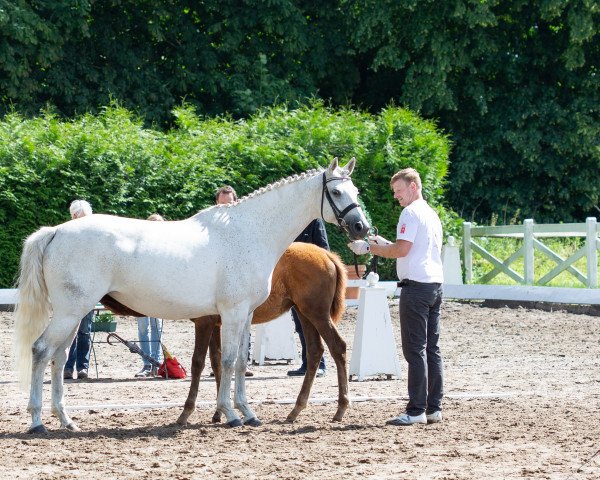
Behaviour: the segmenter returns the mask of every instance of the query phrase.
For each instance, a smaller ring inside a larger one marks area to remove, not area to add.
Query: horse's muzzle
[[[357,209],[356,212],[357,213],[353,212],[346,217],[346,223],[348,230],[348,235],[354,240],[363,239],[367,235],[371,228],[369,224],[363,216],[361,211]]]

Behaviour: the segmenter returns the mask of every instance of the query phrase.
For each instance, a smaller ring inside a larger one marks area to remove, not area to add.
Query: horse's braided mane
[[[284,185],[307,178],[312,177],[323,172],[323,169],[314,169],[298,174],[294,174],[260,188],[231,203],[217,205],[217,207],[221,207],[229,208],[247,200],[251,199],[278,188]]]

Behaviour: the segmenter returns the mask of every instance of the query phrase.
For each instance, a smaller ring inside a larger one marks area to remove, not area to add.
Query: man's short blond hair
[[[164,219],[160,214],[154,213],[155,214],[151,214],[147,219],[147,220],[152,221],[164,221]]]
[[[402,180],[408,183],[414,182],[419,190],[422,188],[422,185],[419,173],[413,168],[406,168],[399,171],[393,175],[390,181],[390,187],[399,180]]]

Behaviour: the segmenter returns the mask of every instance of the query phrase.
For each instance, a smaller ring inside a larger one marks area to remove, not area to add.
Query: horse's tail
[[[29,385],[31,378],[32,356],[32,345],[42,333],[49,321],[50,307],[47,288],[43,274],[43,260],[45,249],[56,233],[56,227],[43,227],[28,237],[25,241],[20,263],[20,271],[18,283],[19,292],[14,315],[14,351],[15,371],[21,387],[25,388]]]
[[[335,266],[337,275],[336,276],[336,289],[330,312],[333,323],[337,324],[340,320],[345,310],[345,301],[346,291],[347,275],[345,266],[340,258],[337,254],[328,251],[328,256]]]

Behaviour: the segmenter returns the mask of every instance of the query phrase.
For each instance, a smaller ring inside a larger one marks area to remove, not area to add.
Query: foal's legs
[[[215,315],[193,319],[195,326],[195,341],[191,369],[191,382],[189,392],[182,412],[176,422],[181,425],[186,425],[189,418],[195,409],[200,379],[202,371],[205,365],[205,359],[209,344],[214,330],[219,328],[216,327],[219,317]]]
[[[322,357],[324,350],[319,334],[315,327],[302,312],[298,311],[306,344],[306,354],[307,368],[302,385],[301,390],[297,398],[295,406],[288,416],[286,421],[290,422],[294,422],[302,410],[306,408],[311,390],[320,360]]]
[[[346,352],[346,343],[339,333],[335,325],[330,320],[326,323],[318,323],[317,328],[336,364],[337,375],[338,379],[338,408],[332,420],[338,422],[342,421],[345,412],[350,404],[348,393],[349,388]]]
[[[220,326],[216,326],[214,327],[209,346],[209,351],[211,366],[215,377],[216,387],[218,396],[219,387],[222,374],[221,363],[221,333]],[[214,423],[221,423],[221,413],[217,408],[213,414],[212,421]]]
[[[346,344],[327,314],[327,322],[322,322],[324,316],[312,317],[310,319],[299,312],[307,348],[307,370],[304,381],[295,406],[288,416],[287,421],[294,422],[302,410],[306,407],[314,378],[311,367],[313,363],[315,371],[322,356],[323,348],[321,341],[322,336],[336,365],[338,380],[338,407],[332,421],[341,421],[350,403],[348,392],[349,391],[346,356]],[[319,317],[319,321],[314,319]]]

